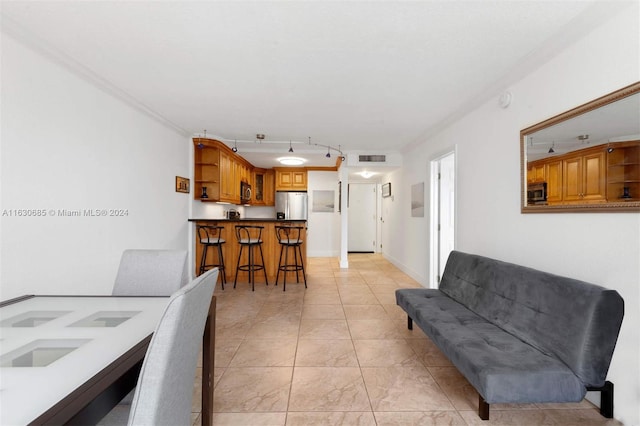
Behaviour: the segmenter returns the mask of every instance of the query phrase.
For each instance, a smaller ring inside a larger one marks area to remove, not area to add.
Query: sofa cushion
[[[396,291],[399,306],[410,296],[412,306],[416,308],[414,316],[409,315],[453,363],[488,403],[504,402],[508,403],[529,402],[581,401],[586,393],[586,388],[576,375],[565,365],[554,357],[545,354],[491,323],[450,298],[434,296],[433,290],[423,289],[415,289],[410,295],[407,289]]]
[[[586,386],[603,386],[622,320],[624,308],[623,300],[617,292],[580,281],[480,256],[453,251],[450,255],[439,288],[442,292],[491,323],[544,353],[558,359],[570,367]]]

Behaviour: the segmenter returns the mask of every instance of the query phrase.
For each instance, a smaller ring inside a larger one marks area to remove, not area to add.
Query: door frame
[[[438,227],[439,223],[440,203],[440,186],[438,176],[440,169],[441,160],[446,157],[453,155],[454,179],[453,185],[454,191],[454,247],[457,247],[457,207],[458,203],[457,188],[458,175],[457,166],[457,144],[452,147],[439,153],[431,158],[429,165],[431,187],[430,196],[430,224],[429,251],[430,255],[429,274],[427,284],[430,288],[438,288],[439,282],[438,277],[439,255],[440,241]]]

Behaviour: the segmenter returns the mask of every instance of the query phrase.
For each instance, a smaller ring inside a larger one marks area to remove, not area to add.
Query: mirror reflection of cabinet
[[[606,176],[605,171],[604,150],[602,148],[594,150],[597,152],[582,153],[567,159],[563,161],[563,201],[568,202],[597,202],[606,201],[606,193],[605,186]]]
[[[520,131],[521,155],[521,213],[584,212],[640,212],[640,118],[640,81]],[[547,192],[546,202],[531,204],[528,199],[528,185],[546,183]]]
[[[640,140],[627,143],[622,143],[616,148],[611,148],[608,151],[607,164],[607,193],[610,198],[622,199],[633,201],[640,201]]]

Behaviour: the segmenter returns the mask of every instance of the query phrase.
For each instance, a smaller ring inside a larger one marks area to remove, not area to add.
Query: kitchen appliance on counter
[[[237,211],[233,209],[231,209],[227,211],[226,214],[227,219],[240,219],[240,212]]]
[[[291,192],[277,191],[275,198],[275,202],[276,218],[280,220],[307,220],[308,216],[308,196],[306,192]]]
[[[241,203],[245,204],[250,202],[252,193],[251,186],[249,183],[241,181],[240,186],[241,186],[240,191],[240,199]]]
[[[529,183],[527,187],[527,205],[534,205],[547,204],[547,182],[538,182],[536,183]]]

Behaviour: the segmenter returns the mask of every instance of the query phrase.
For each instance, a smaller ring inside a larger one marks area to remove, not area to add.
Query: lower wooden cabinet
[[[226,242],[222,245],[225,267],[228,288],[232,289],[240,247],[235,236],[235,226],[240,224],[245,225],[255,225],[264,226],[262,237],[263,242],[262,247],[265,262],[269,285],[275,284],[280,252],[280,248],[275,231],[275,226],[279,225],[300,226],[306,227],[306,222],[302,222],[250,221],[205,220],[201,221],[195,221],[195,225],[223,226],[224,229],[222,235]],[[194,272],[197,277],[199,269],[202,253],[202,246],[196,236],[195,241]],[[306,231],[301,249],[302,249],[304,264],[307,268],[306,246]],[[241,271],[238,275],[238,281],[246,283],[248,279],[248,272]],[[208,250],[208,263],[212,263],[217,255],[217,250]],[[259,270],[256,274],[256,284],[262,284],[265,278]],[[245,248],[240,264],[247,264],[247,252]],[[293,279],[289,274],[288,281]]]

